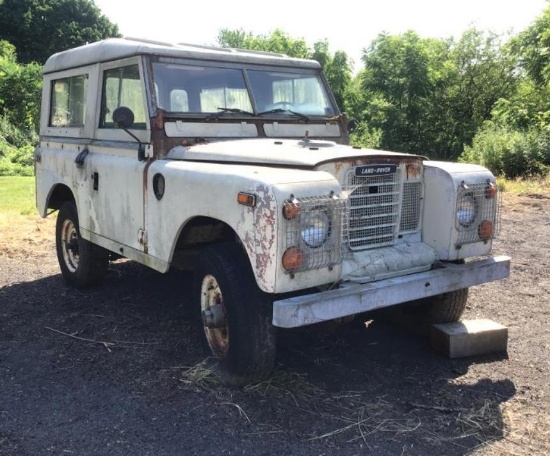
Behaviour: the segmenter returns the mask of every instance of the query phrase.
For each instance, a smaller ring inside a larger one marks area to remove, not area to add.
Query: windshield
[[[225,113],[286,115],[331,116],[335,113],[322,81],[317,74],[310,72],[303,73],[295,70],[288,72],[279,70],[275,71],[251,69],[247,70],[229,68],[154,62],[153,69],[157,105],[170,113],[217,113],[221,111]]]

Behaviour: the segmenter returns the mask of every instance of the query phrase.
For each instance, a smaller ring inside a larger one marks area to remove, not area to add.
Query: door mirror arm
[[[116,125],[137,141],[138,145],[138,160],[143,161],[146,159],[145,154],[145,148],[144,144],[140,141],[138,137],[128,130],[133,126],[134,120],[134,115],[131,109],[124,106],[122,106],[115,109],[113,113],[113,120]]]

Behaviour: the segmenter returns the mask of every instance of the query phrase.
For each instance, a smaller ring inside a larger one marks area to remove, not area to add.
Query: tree
[[[363,61],[366,69],[360,74],[365,105],[362,110],[369,127],[382,130],[382,147],[397,151],[416,152],[424,154],[433,152],[433,139],[429,134],[432,129],[430,110],[430,98],[437,85],[439,75],[432,70],[440,66],[436,59],[441,58],[440,43],[436,40],[420,38],[415,32],[409,31],[402,35],[392,36],[385,34],[379,35],[364,52]]]
[[[329,50],[329,45],[327,41],[323,41],[314,43],[313,51],[309,57],[318,61],[323,69],[338,105],[342,111],[348,111],[348,105],[346,101],[351,83],[351,66],[350,61],[346,53],[342,51],[337,51],[333,56]]]
[[[39,117],[42,81],[42,67],[34,63],[23,65],[18,64],[13,45],[5,41],[0,41],[0,116],[20,130],[28,132],[33,132],[37,130]]]
[[[110,37],[120,36],[116,25],[111,23],[101,12],[92,0],[0,0],[0,39],[8,41],[14,45],[17,50],[20,63],[37,62],[43,64],[50,55],[76,46]]]
[[[308,47],[304,39],[293,39],[281,30],[277,29],[268,35],[254,35],[241,29],[237,30],[221,29],[218,35],[218,43],[223,47],[228,47],[255,50],[259,50],[269,52],[282,53],[292,57],[301,58],[308,58],[310,54]]]
[[[515,53],[520,59],[520,65],[526,70],[528,75],[534,80],[537,85],[542,86],[547,85],[550,80],[550,42],[550,7],[544,10],[541,16],[536,19],[532,25],[512,40],[512,48]]]
[[[413,31],[398,36],[380,35],[363,54],[365,69],[360,75],[362,80],[363,106],[359,109],[370,128],[382,130],[381,147],[392,150],[423,154],[435,158],[454,160],[461,154],[465,145],[470,144],[477,130],[490,116],[495,103],[504,96],[513,92],[517,79],[514,59],[504,51],[500,38],[494,34],[481,32],[474,29],[466,31],[459,41],[427,38],[421,38]]]

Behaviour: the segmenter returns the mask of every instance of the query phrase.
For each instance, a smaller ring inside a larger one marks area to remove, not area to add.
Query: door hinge
[[[138,242],[143,245],[146,246],[147,244],[147,231],[143,229],[139,229],[138,232]]]

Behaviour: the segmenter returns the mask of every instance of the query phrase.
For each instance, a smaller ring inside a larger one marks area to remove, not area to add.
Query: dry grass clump
[[[502,404],[500,408],[502,419],[504,423],[504,435],[498,439],[494,439],[481,445],[471,453],[472,455],[495,456],[508,455],[517,456],[545,455],[550,454],[550,415],[534,408],[528,407],[515,399],[506,403]]]
[[[41,256],[47,254],[49,257],[55,246],[55,216],[51,216],[47,219],[43,219],[38,216],[27,216],[14,214],[0,213],[0,234],[2,238],[2,243],[0,243],[0,256],[5,255],[11,258],[25,258]]]
[[[550,173],[545,176],[525,178],[508,179],[503,177],[497,177],[497,185],[501,191],[523,195],[548,194],[550,193]]]

